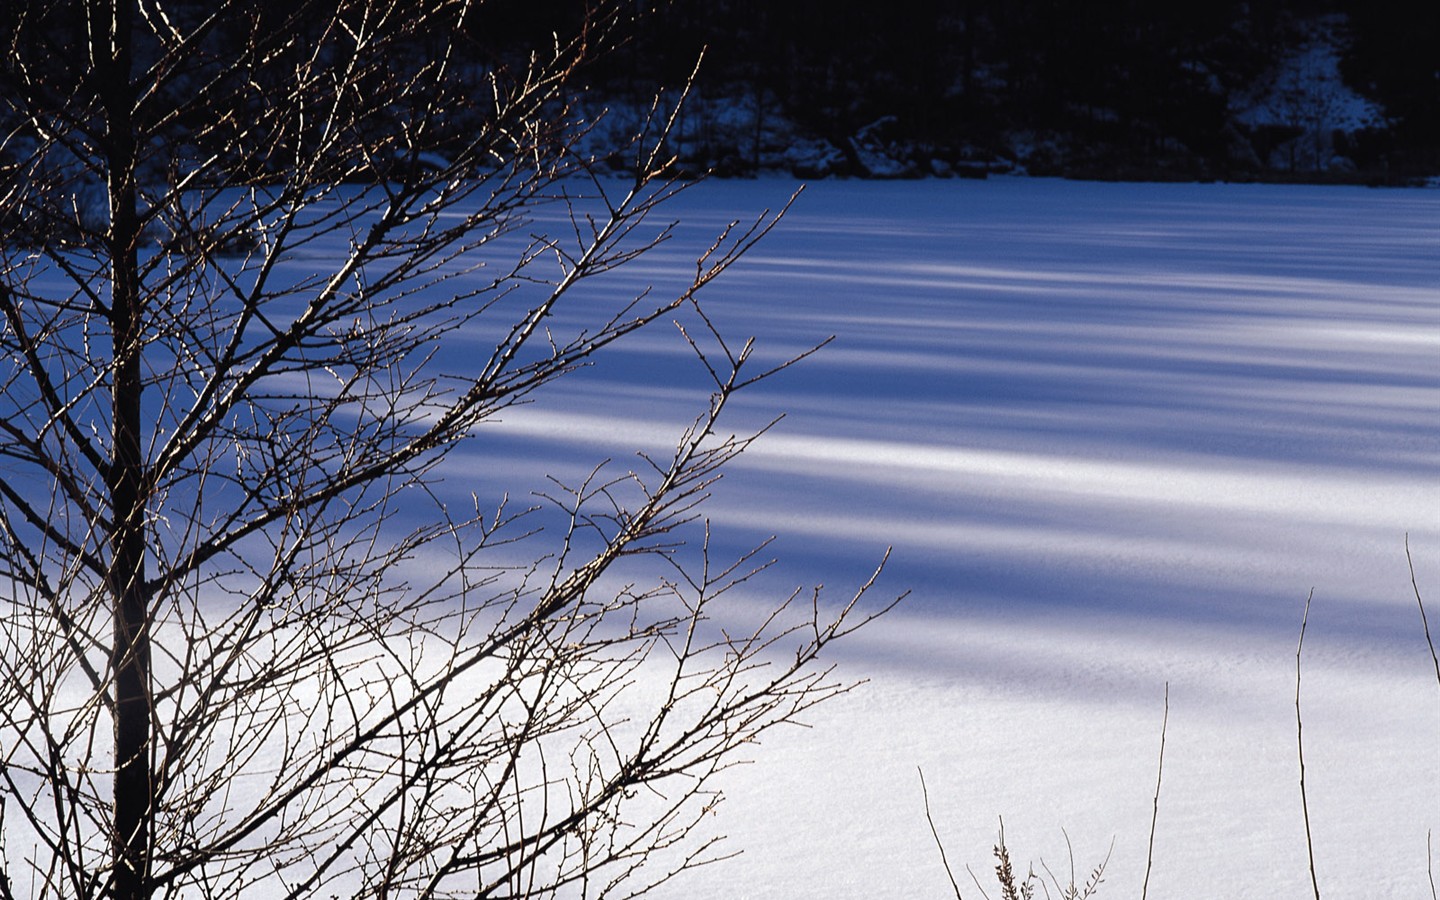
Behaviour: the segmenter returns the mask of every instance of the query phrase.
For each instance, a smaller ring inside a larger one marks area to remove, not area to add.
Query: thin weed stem
[[[1440,900],[1440,895],[1437,894],[1434,872],[1432,845],[1432,832],[1427,830],[1427,873],[1430,885],[1432,900]]]
[[[1412,587],[1420,612],[1424,634],[1431,654],[1436,673],[1437,683],[1440,683],[1440,659],[1437,655],[1435,645],[1430,633],[1426,612],[1416,578],[1414,565],[1408,541],[1408,532],[1405,537],[1405,549]]]
[[[925,815],[938,849],[943,866],[952,886],[956,900],[963,900],[962,896],[945,852],[943,844],[932,816],[928,797],[928,793],[923,774],[923,769],[917,766],[922,790],[922,797],[924,804]]]
[[[1153,800],[1152,821],[1150,829],[1147,853],[1147,861],[1144,879],[1142,886],[1142,900],[1146,900],[1148,893],[1148,885],[1153,865],[1153,855],[1160,795],[1163,778],[1164,755],[1166,738],[1168,730],[1168,690],[1169,686],[1167,680],[1164,691],[1164,711],[1162,719],[1162,730],[1157,771],[1157,780]]]
[[[1296,656],[1295,700],[1297,751],[1299,766],[1299,786],[1306,837],[1309,869],[1315,900],[1320,900],[1321,896],[1316,872],[1315,857],[1306,789],[1303,741],[1303,728],[1301,716],[1301,660],[1309,610],[1313,596],[1312,587],[1305,604]]]

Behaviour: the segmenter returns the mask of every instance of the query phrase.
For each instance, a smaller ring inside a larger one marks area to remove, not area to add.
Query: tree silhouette
[[[616,40],[619,10],[593,9],[571,35],[504,59],[473,43],[474,11],[453,0],[291,0],[287,3],[61,0],[7,5],[0,269],[0,580],[0,897],[517,896],[629,894],[716,854],[694,827],[715,801],[712,777],[763,730],[844,689],[815,664],[818,652],[865,617],[847,604],[832,618],[792,595],[752,625],[710,622],[711,609],[759,567],[755,557],[712,563],[697,511],[716,475],[750,440],[716,431],[729,398],[766,374],[710,323],[697,297],[776,222],[772,216],[722,230],[675,294],[586,290],[667,237],[652,215],[682,187],[663,179],[665,121],[638,134],[628,181],[593,176],[566,110],[572,76]],[[677,317],[713,393],[670,456],[554,488],[532,504],[476,497],[465,509],[441,483],[440,468],[481,426],[638,328]],[[549,232],[528,218],[538,208],[567,212]]]

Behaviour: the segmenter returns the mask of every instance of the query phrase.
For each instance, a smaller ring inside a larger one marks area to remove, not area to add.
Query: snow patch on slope
[[[1230,105],[1236,121],[1251,128],[1281,128],[1298,130],[1298,136],[1274,150],[1268,163],[1275,169],[1298,168],[1321,169],[1345,168],[1347,163],[1336,158],[1333,135],[1387,127],[1388,123],[1382,107],[1357,93],[1344,81],[1340,63],[1349,40],[1347,19],[1342,15],[1326,15],[1302,23],[1303,39],[1247,90],[1232,97]]]

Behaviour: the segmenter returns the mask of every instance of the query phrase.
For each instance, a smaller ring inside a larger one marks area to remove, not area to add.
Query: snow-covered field
[[[984,182],[822,183],[811,186],[776,232],[710,292],[711,311],[731,333],[756,335],[761,354],[776,360],[834,333],[831,347],[748,394],[732,424],[742,430],[783,411],[788,416],[732,469],[707,510],[731,549],[777,533],[775,588],[823,580],[836,598],[858,585],[889,544],[896,548],[882,585],[913,596],[837,653],[843,675],[869,683],[755,748],[756,765],[732,771],[715,827],[742,856],[673,881],[661,897],[940,897],[952,893],[927,825],[917,770],[923,769],[936,822],[966,898],[981,896],[962,868],[968,862],[994,897],[990,850],[999,815],[1018,866],[1042,858],[1065,881],[1067,831],[1081,878],[1115,844],[1100,897],[1139,896],[1145,870],[1167,682],[1169,720],[1149,897],[1297,897],[1311,893],[1296,762],[1295,651],[1306,596],[1313,589],[1301,687],[1308,793],[1320,890],[1330,897],[1428,897],[1427,834],[1440,823],[1440,692],[1406,566],[1407,532],[1420,586],[1440,627],[1440,192],[1227,185],[1125,185],[1001,179]],[[676,336],[656,330],[633,339],[535,405],[511,413],[484,450],[497,471],[505,455],[563,471],[666,442],[704,400]],[[618,274],[639,284],[681,272],[716,225],[784,201],[792,182],[705,183],[672,207],[685,224],[674,242]]]

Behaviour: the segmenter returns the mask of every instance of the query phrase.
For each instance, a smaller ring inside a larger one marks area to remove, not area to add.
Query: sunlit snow
[[[1150,897],[1303,896],[1310,891],[1296,757],[1295,650],[1305,598],[1313,588],[1302,692],[1307,780],[1320,886],[1329,897],[1428,896],[1427,834],[1440,823],[1440,693],[1406,566],[1406,534],[1434,622],[1440,619],[1440,192],[1234,185],[1114,185],[997,178],[988,182],[822,183],[810,186],[780,228],[708,295],[713,315],[728,333],[757,336],[757,354],[772,363],[835,334],[824,351],[748,394],[730,424],[740,431],[788,415],[733,468],[707,508],[721,541],[733,550],[778,533],[773,588],[823,580],[837,597],[861,582],[889,544],[896,548],[882,586],[914,595],[839,653],[842,675],[870,683],[753,749],[758,764],[728,773],[728,798],[711,826],[744,855],[676,880],[661,897],[941,897],[952,893],[925,817],[917,771],[923,768],[935,820],[965,896],[980,896],[964,867],[968,862],[993,897],[990,850],[1000,815],[1017,865],[1042,859],[1064,877],[1068,833],[1081,879],[1115,842],[1101,896],[1138,896],[1145,873],[1166,683],[1170,717],[1149,892]],[[704,384],[678,335],[645,332],[532,406],[509,412],[468,459],[492,472],[551,467],[565,473],[665,445],[704,404]],[[792,182],[705,183],[672,210],[685,223],[675,241],[619,274],[619,286],[682,276],[711,229],[786,200]]]

